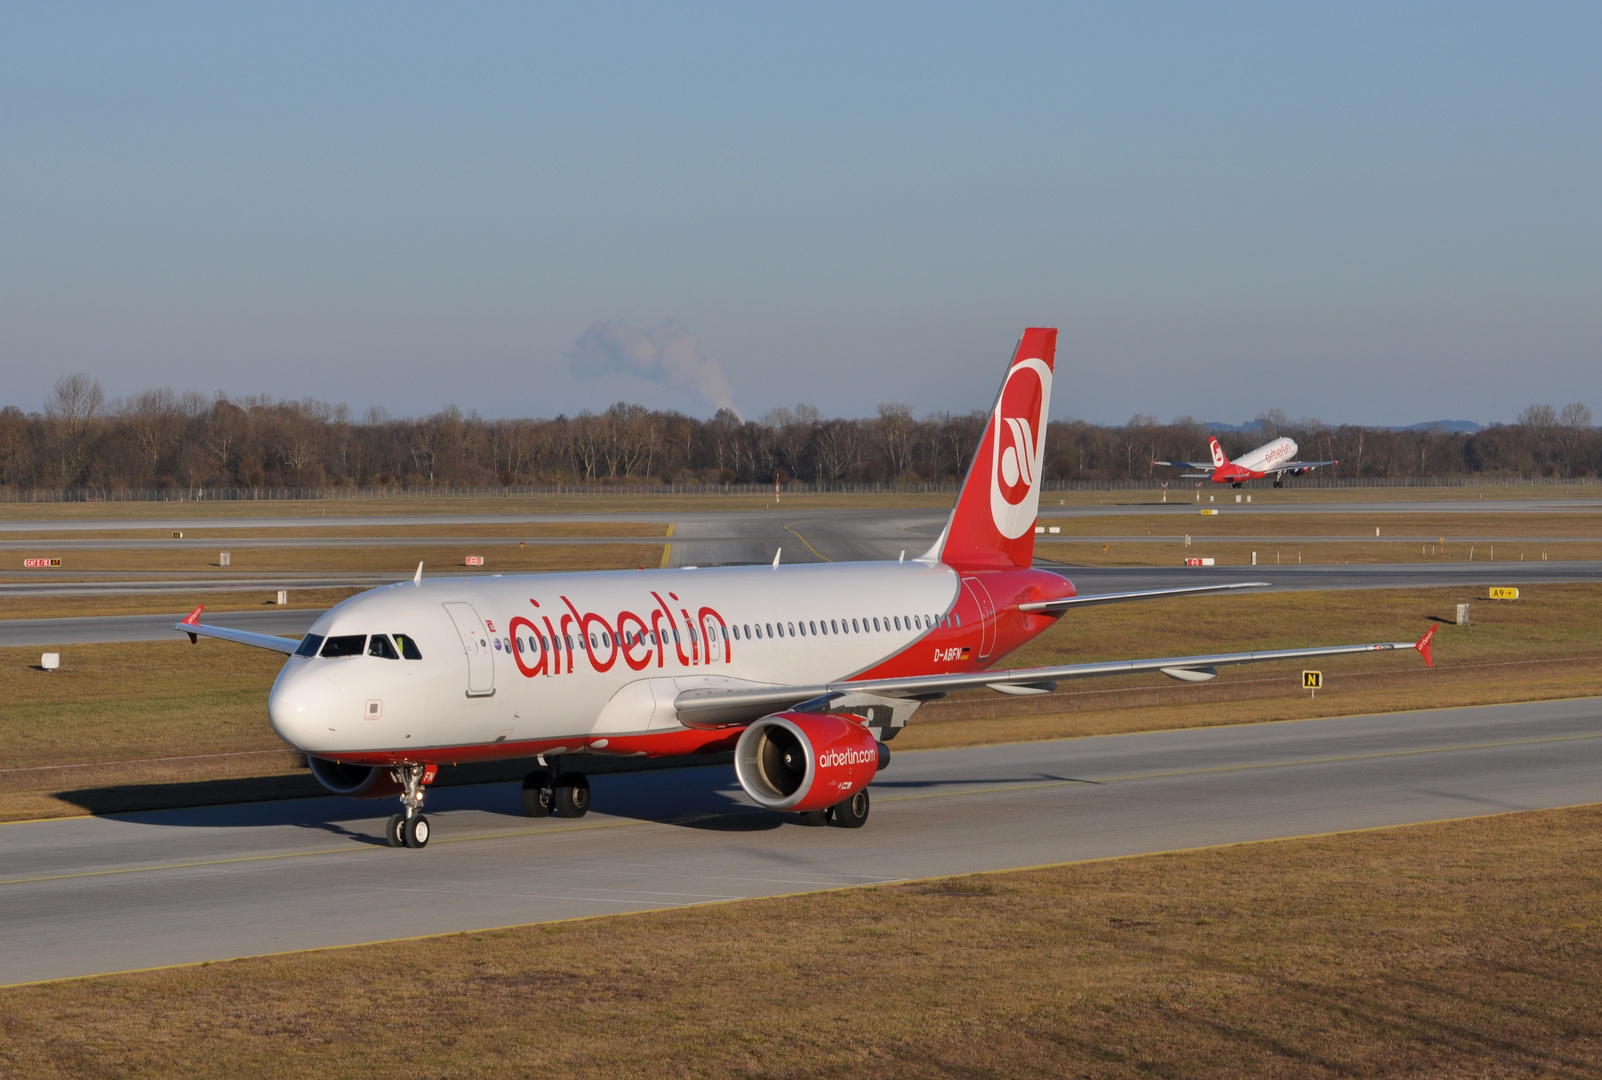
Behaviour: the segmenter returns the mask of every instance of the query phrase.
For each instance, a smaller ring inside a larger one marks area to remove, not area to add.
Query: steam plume
[[[648,331],[618,321],[598,321],[570,345],[564,354],[576,377],[597,377],[618,372],[694,391],[716,409],[727,408],[739,415],[732,398],[732,387],[721,362],[702,353],[697,337],[681,324],[669,318]]]

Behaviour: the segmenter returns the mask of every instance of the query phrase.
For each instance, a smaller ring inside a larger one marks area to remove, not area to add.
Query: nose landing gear
[[[424,796],[424,777],[429,767],[420,763],[396,766],[392,771],[393,777],[403,790],[400,798],[404,812],[391,816],[386,825],[385,839],[388,846],[420,849],[427,845],[430,833],[429,820],[421,813]]]

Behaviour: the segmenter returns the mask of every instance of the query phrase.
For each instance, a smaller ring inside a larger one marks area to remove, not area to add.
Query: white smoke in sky
[[[621,372],[694,391],[716,409],[727,408],[736,413],[730,380],[720,362],[703,354],[697,337],[682,325],[669,318],[648,331],[617,321],[598,321],[570,345],[564,354],[575,376],[592,378]]]

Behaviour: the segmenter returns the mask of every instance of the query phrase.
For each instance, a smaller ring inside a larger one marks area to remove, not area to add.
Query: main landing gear
[[[558,773],[545,769],[538,769],[528,773],[523,782],[521,795],[523,810],[530,817],[541,818],[555,815],[564,818],[579,818],[586,814],[590,805],[590,787],[587,778],[581,773],[572,772]]]
[[[389,846],[419,849],[426,846],[430,833],[429,821],[421,812],[424,798],[423,778],[427,767],[421,764],[399,765],[391,772],[396,781],[403,789],[401,799],[404,811],[391,816],[386,824],[385,839]]]
[[[870,800],[867,790],[863,788],[845,800],[825,809],[804,812],[799,815],[803,824],[810,826],[824,826],[832,821],[837,826],[847,828],[861,828],[865,823],[869,813]]]

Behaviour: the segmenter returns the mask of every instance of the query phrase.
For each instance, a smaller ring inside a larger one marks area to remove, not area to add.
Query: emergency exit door
[[[464,602],[450,602],[443,605],[457,629],[467,661],[468,675],[466,692],[468,696],[488,696],[494,694],[494,664],[489,636],[482,621],[471,604]]]

